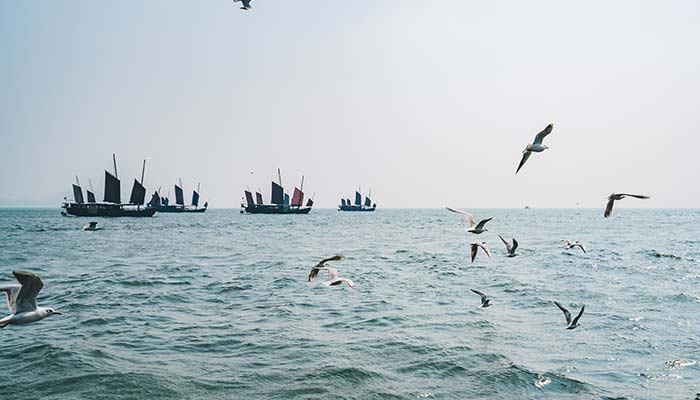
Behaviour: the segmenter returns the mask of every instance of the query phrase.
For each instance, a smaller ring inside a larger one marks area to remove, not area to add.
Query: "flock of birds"
[[[346,259],[338,255],[322,260],[312,268],[308,278],[309,282],[313,281],[321,270],[328,270],[328,280],[322,282],[324,286],[340,285],[344,283],[354,289],[354,283],[349,278],[342,278],[338,276],[338,270],[327,265],[328,261],[336,261]],[[539,153],[549,148],[542,141],[553,131],[553,124],[549,124],[535,136],[533,143],[527,144],[515,173],[517,174],[523,167],[533,152]],[[487,231],[486,224],[491,221],[492,217],[484,219],[478,221],[474,215],[466,211],[449,207],[445,209],[462,216],[468,221],[467,233],[479,235]],[[609,197],[604,213],[605,218],[610,217],[615,201],[630,197],[640,199],[649,199],[650,196],[622,193],[612,193]],[[572,319],[570,311],[561,304],[555,301],[555,305],[564,313],[567,325],[566,330],[578,328],[578,323],[584,312],[586,305],[582,306],[576,317]],[[475,260],[480,250],[491,259],[492,253],[485,241],[478,241],[470,244],[470,253],[471,263]],[[499,234],[498,236],[506,248],[506,256],[510,258],[517,256],[516,250],[519,244],[514,237],[510,243]],[[586,245],[579,241],[563,240],[566,250],[578,248],[586,254]],[[480,296],[480,307],[484,308],[492,305],[491,299],[482,291],[475,289],[470,290]]]
[[[39,307],[37,303],[37,296],[43,285],[41,278],[31,272],[17,271],[12,272],[20,285],[0,286],[0,291],[6,293],[10,314],[0,320],[0,329],[12,324],[25,324],[41,320],[51,315],[61,315],[61,313],[51,308]],[[326,287],[345,284],[353,289],[355,285],[351,279],[339,276],[337,269],[329,267],[327,262],[344,260],[345,256],[337,255],[322,260],[311,268],[307,281],[312,282],[318,275],[320,271],[326,271],[328,275],[327,280],[322,283]],[[527,145],[516,171],[516,174],[521,170],[533,152],[539,153],[549,148],[542,141],[553,131],[553,124],[549,124],[535,136],[534,142]],[[462,216],[467,220],[469,225],[466,231],[471,234],[480,235],[489,230],[484,226],[494,218],[488,218],[477,221],[476,217],[467,211],[446,207],[446,209]],[[614,193],[609,196],[604,213],[605,218],[610,217],[615,202],[628,197],[647,200],[649,196],[623,193]],[[565,315],[568,329],[575,329],[586,307],[582,307],[576,317],[572,319],[569,310],[556,301],[555,303]],[[470,258],[473,263],[480,249],[491,259],[491,252],[485,241],[470,243]],[[498,235],[505,246],[507,258],[517,256],[518,241],[514,238],[510,242]],[[578,248],[585,253],[586,249],[585,244],[578,241],[561,240],[565,243],[566,249]],[[480,290],[472,289],[481,299],[481,307],[489,307],[492,303],[490,298]],[[84,226],[83,230],[92,231],[101,229],[96,222],[91,222]],[[234,2],[243,2],[243,9],[250,9],[250,1],[244,0],[234,0]]]

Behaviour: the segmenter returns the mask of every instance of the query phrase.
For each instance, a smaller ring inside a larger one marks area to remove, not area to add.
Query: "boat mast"
[[[77,186],[81,186],[77,175],[76,176],[76,180]]]
[[[144,179],[145,169],[146,160],[144,158],[142,169],[142,173],[141,180],[140,184],[143,186]]]
[[[300,191],[303,192],[304,176],[303,174],[302,177],[300,189]]]
[[[200,186],[201,182],[198,182],[197,191],[198,194],[200,191]]]
[[[113,153],[113,161],[115,174],[115,178],[118,178],[117,168],[116,159],[115,153]]]
[[[283,187],[282,181],[280,168],[278,168],[278,175],[279,181],[279,185]]]
[[[88,179],[90,187],[91,192],[95,193],[94,192],[93,186],[90,179]]]

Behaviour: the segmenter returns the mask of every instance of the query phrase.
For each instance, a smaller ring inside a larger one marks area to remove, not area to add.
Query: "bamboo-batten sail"
[[[103,201],[109,203],[114,203],[119,204],[121,203],[120,180],[116,177],[107,171],[105,171],[105,184]]]
[[[73,183],[72,188],[73,188],[74,200],[77,204],[80,204],[84,203],[84,200],[81,187]]]
[[[90,203],[95,203],[96,201],[95,196],[93,192],[89,190],[86,191],[87,195],[87,202]]]
[[[130,204],[139,205],[143,205],[145,202],[146,189],[139,181],[135,179],[134,182],[130,198]]]
[[[346,201],[345,199],[341,199],[341,206],[346,206]]]
[[[262,205],[264,201],[263,200],[263,195],[259,192],[257,190],[255,194],[256,198],[256,204],[258,205]]]
[[[246,190],[244,191],[245,195],[245,198],[248,205],[249,206],[254,206],[255,204],[252,193],[250,191]]]
[[[196,207],[198,206],[199,200],[199,194],[197,191],[193,191],[191,204]]]
[[[366,196],[365,199],[364,206],[367,207],[371,207],[371,202],[370,198]]]
[[[273,204],[280,205],[284,205],[284,190],[282,186],[273,181],[272,183],[271,196],[271,203]]]
[[[177,185],[174,185],[175,188],[176,204],[184,206],[184,198],[183,191],[181,187]]]
[[[362,204],[362,200],[361,202],[362,197],[360,193],[356,191],[355,194],[355,202],[354,204],[359,206],[360,205]]]
[[[291,202],[291,205],[299,207],[302,206],[303,202],[304,194],[300,189],[295,187]]]

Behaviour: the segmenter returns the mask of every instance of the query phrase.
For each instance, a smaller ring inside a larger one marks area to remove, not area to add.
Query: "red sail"
[[[291,203],[292,206],[302,206],[303,202],[304,195],[302,191],[299,189],[295,187]]]

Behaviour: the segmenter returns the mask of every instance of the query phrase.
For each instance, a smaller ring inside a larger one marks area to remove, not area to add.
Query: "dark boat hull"
[[[157,212],[166,213],[201,213],[205,212],[207,208],[190,208],[182,206],[174,205],[170,205],[166,206],[156,206]]]
[[[250,206],[243,206],[242,212],[253,214],[307,214],[311,211],[311,207],[296,207],[280,205],[252,205]]]
[[[338,210],[341,211],[348,211],[367,212],[371,212],[375,211],[376,207],[367,207],[355,205],[349,205],[351,206],[344,205],[340,205]]]
[[[64,209],[63,213],[80,217],[151,217],[156,213],[156,209],[152,207],[140,207],[131,206],[128,208],[121,204],[97,203],[64,203],[63,207]]]

